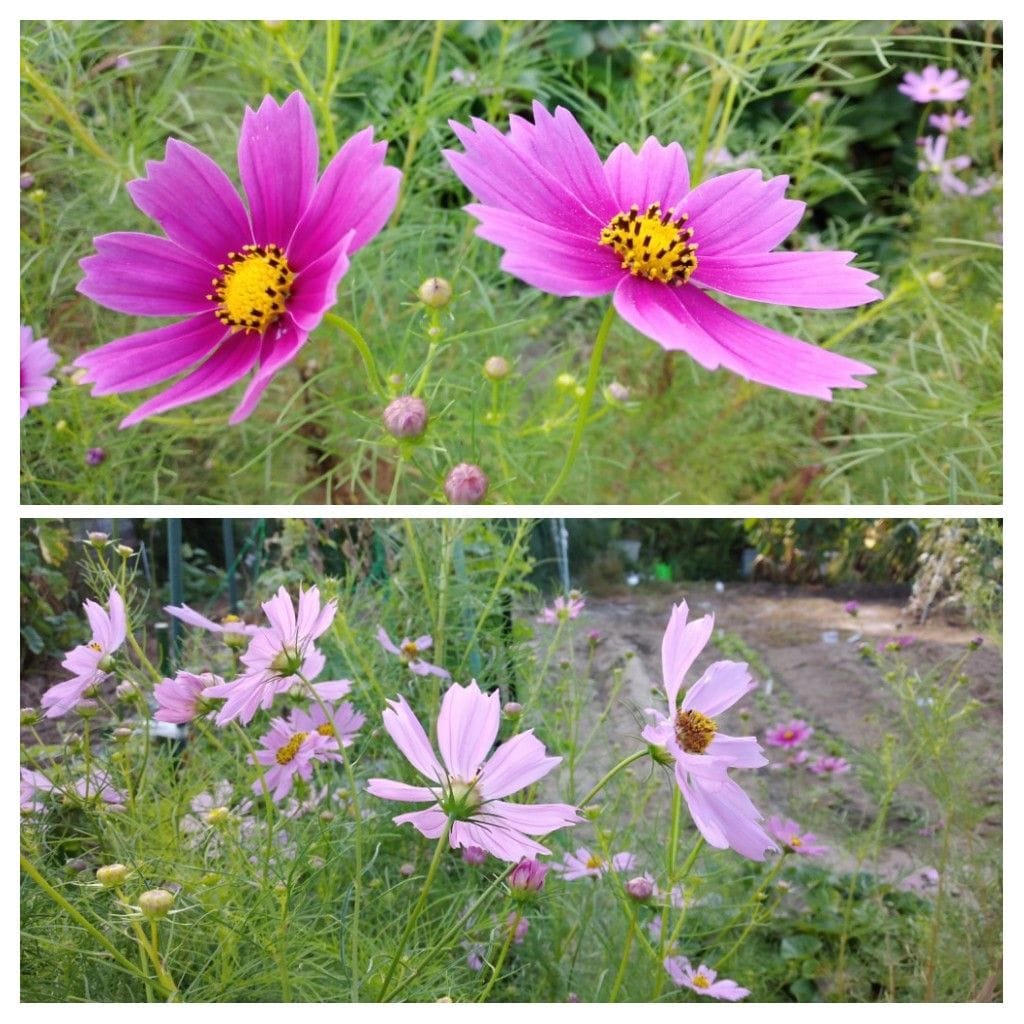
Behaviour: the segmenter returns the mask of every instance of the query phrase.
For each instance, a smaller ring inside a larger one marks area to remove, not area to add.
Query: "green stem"
[[[235,719],[231,724],[239,734],[255,768],[259,773],[259,779],[264,798],[267,820],[267,843],[264,856],[263,873],[263,884],[267,884],[269,877],[269,864],[273,848],[274,828],[274,805],[264,772],[260,771],[260,765],[255,756],[256,752],[252,743],[245,731]]]
[[[439,838],[419,897],[406,924],[384,981],[378,999],[379,1003],[385,1001],[391,982],[400,962],[409,938],[424,907],[443,855],[448,846],[448,840],[453,818],[449,817]]]
[[[721,971],[741,947],[749,934],[758,922],[758,912],[765,893],[780,871],[785,861],[788,851],[785,851],[778,859],[760,886],[751,897],[747,904],[751,909],[750,919],[743,931],[730,949],[715,963],[715,970]],[[740,916],[744,915],[745,907]]]
[[[620,761],[598,781],[578,804],[579,807],[586,807],[607,783],[621,770],[630,764],[648,755],[648,750],[645,748],[630,755]]]
[[[430,586],[429,579],[422,553],[412,520],[406,518],[403,523],[407,546],[411,551],[414,559],[422,590],[422,598],[426,605],[431,621],[436,622],[437,614],[432,587]]]
[[[614,1003],[617,999],[626,971],[636,929],[634,916],[630,915],[629,920],[629,926],[623,948],[621,960],[607,1002]]]
[[[363,361],[371,387],[381,398],[387,398],[387,392],[381,381],[374,357],[367,343],[356,326],[331,310],[324,314],[324,319],[344,332],[353,342]]]
[[[561,471],[544,498],[541,504],[549,504],[556,498],[572,469],[581,445],[589,411],[596,391],[604,348],[612,325],[616,316],[614,305],[609,305],[597,333],[592,353],[583,397],[580,401],[576,425],[567,455]]]
[[[516,911],[514,920],[506,925],[506,935],[487,984],[476,1000],[478,1002],[485,1002],[493,988],[499,976],[508,954],[517,928],[522,918],[521,911]]]

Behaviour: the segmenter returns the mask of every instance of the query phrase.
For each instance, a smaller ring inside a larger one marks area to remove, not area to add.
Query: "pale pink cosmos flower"
[[[774,815],[767,820],[767,828],[770,833],[777,838],[786,849],[802,856],[815,857],[822,856],[828,852],[828,847],[818,844],[814,834],[802,832],[799,824],[791,819],[786,819],[778,815]]]
[[[33,769],[20,767],[20,805],[22,812],[26,814],[43,812],[46,806],[43,797],[56,788],[44,774]]]
[[[517,734],[490,754],[500,723],[500,697],[497,690],[485,695],[474,680],[467,686],[453,684],[444,695],[437,724],[438,761],[422,726],[402,696],[390,702],[383,714],[384,726],[400,750],[428,783],[421,787],[379,778],[369,779],[368,792],[384,799],[412,802],[433,802],[430,808],[394,817],[395,824],[410,823],[427,838],[439,838],[450,816],[449,845],[454,849],[475,845],[504,861],[513,862],[550,851],[528,836],[541,836],[582,821],[576,808],[568,805],[514,803],[502,799],[538,781],[560,763],[561,757],[547,757],[544,746],[530,730]]]
[[[204,690],[211,687],[224,685],[224,681],[221,677],[210,672],[195,674],[182,670],[177,673],[173,679],[166,678],[154,687],[154,696],[159,707],[153,717],[159,721],[182,724],[192,721],[202,713],[206,702],[203,697]]]
[[[790,722],[777,724],[765,732],[765,743],[771,746],[785,748],[797,747],[808,739],[814,733],[814,729],[803,720],[791,720]]]
[[[488,948],[482,943],[463,940],[461,944],[466,953],[466,962],[468,967],[473,971],[478,972],[482,970],[484,965],[484,957]]]
[[[642,736],[649,744],[662,749],[673,762],[676,780],[697,827],[708,843],[719,849],[730,848],[755,861],[778,849],[759,823],[763,817],[744,792],[727,774],[728,768],[756,768],[768,763],[755,737],[735,737],[719,732],[716,717],[757,686],[744,663],[721,661],[712,664],[676,705],[684,676],[712,635],[714,619],[712,615],[687,623],[688,609],[685,601],[674,607],[662,644],[663,679],[668,702],[667,717],[647,709],[656,721],[643,729]]]
[[[443,668],[425,661],[421,655],[432,647],[432,637],[428,635],[419,636],[414,640],[404,637],[399,646],[394,643],[383,627],[379,627],[377,634],[378,643],[387,652],[399,658],[413,673],[421,676],[428,675],[434,675],[445,679],[450,678],[450,673]]]
[[[50,350],[48,339],[44,337],[33,341],[33,332],[31,327],[21,325],[20,330],[21,357],[20,362],[20,414],[23,419],[30,408],[40,406],[47,403],[50,389],[56,384],[56,379],[47,375],[55,366],[58,360],[58,355]]]
[[[185,605],[179,606],[164,606],[163,610],[170,615],[189,625],[201,628],[211,632],[222,634],[238,634],[251,637],[257,633],[260,627],[253,625],[247,624],[236,615],[227,615],[218,623],[213,621]]]
[[[931,126],[936,128],[942,135],[947,135],[956,129],[969,127],[974,121],[973,116],[968,115],[962,110],[958,109],[952,114],[934,114],[929,116],[928,121]]]
[[[907,72],[904,76],[903,82],[897,87],[898,91],[919,103],[927,103],[935,101],[954,102],[962,100],[970,88],[969,80],[959,77],[959,72],[954,69],[947,69],[940,72],[936,65],[928,65],[921,73]]]
[[[77,290],[105,307],[131,315],[186,317],[178,322],[114,340],[77,358],[97,396],[143,389],[189,372],[124,418],[122,427],[225,390],[256,369],[229,422],[238,423],[250,415],[276,371],[293,359],[335,300],[351,256],[382,229],[396,203],[400,171],[383,165],[387,144],[373,141],[373,128],[366,128],[345,143],[318,180],[319,155],[316,128],[307,101],[296,91],[280,105],[268,95],[257,111],[246,109],[239,139],[238,163],[248,211],[225,173],[209,157],[186,143],[169,138],[164,159],[146,162],[146,177],[127,184],[128,192],[139,209],[157,222],[167,237],[120,231],[95,238],[96,254],[80,261],[85,275]]]
[[[685,956],[667,957],[663,965],[672,979],[678,986],[690,988],[699,995],[730,1001],[741,1000],[750,994],[749,990],[740,986],[734,981],[726,979],[716,981],[717,973],[702,963],[695,971]]]
[[[848,773],[851,769],[851,766],[847,760],[841,757],[835,756],[822,756],[816,761],[808,766],[811,772],[818,775],[836,775]]]
[[[107,679],[113,667],[113,655],[125,641],[127,624],[124,602],[117,590],[112,587],[108,599],[109,612],[91,600],[87,600],[83,606],[92,631],[92,638],[87,644],[79,645],[67,654],[61,666],[73,674],[73,678],[50,687],[41,697],[41,706],[47,709],[46,718],[60,717],[76,706],[88,690]]]
[[[83,801],[99,801],[107,805],[111,809],[121,810],[127,798],[122,792],[115,788],[108,773],[102,770],[94,770],[74,783],[70,791]],[[68,796],[69,791],[65,789],[54,789]]]
[[[488,852],[477,846],[470,845],[462,847],[461,858],[465,863],[475,866],[480,866],[485,862]]]
[[[211,855],[217,855],[221,850],[220,830],[226,825],[237,826],[240,835],[248,835],[255,827],[255,820],[250,814],[253,805],[251,800],[245,799],[232,809],[234,787],[226,780],[221,780],[214,785],[212,792],[203,792],[194,797],[190,803],[191,813],[183,816],[180,822],[181,829],[191,837],[189,843],[192,848],[204,846]]]
[[[269,768],[261,778],[253,783],[253,792],[262,793],[264,784],[270,790],[275,801],[280,801],[291,792],[296,774],[305,781],[311,780],[314,760],[322,756],[324,752],[337,748],[336,740],[326,737],[315,731],[311,732],[298,731],[282,718],[274,718],[271,723],[271,729],[259,739],[264,749],[255,752],[256,762]]]
[[[678,142],[665,146],[651,136],[637,154],[624,142],[603,162],[570,111],[559,107],[553,115],[538,102],[533,105],[534,124],[514,114],[507,134],[476,118],[470,128],[449,122],[466,152],[444,151],[450,166],[481,202],[465,207],[480,223],[476,234],[504,249],[501,268],[541,291],[563,296],[613,295],[614,308],[631,326],[670,351],[684,350],[707,370],[723,367],[756,382],[799,394],[830,399],[834,387],[864,387],[855,375],[874,373],[870,366],[769,329],[736,313],[710,297],[707,290],[764,303],[827,309],[857,306],[882,297],[869,283],[876,275],[847,265],[855,253],[775,251],[802,219],[805,204],[782,197],[789,179],[782,176],[764,182],[760,170],[740,170],[714,177],[691,189],[686,157]]]
[[[313,704],[306,710],[296,708],[289,716],[289,724],[297,731],[316,732],[327,739],[336,741],[334,750],[351,746],[359,730],[366,721],[365,715],[355,709],[351,703],[345,701],[336,707],[326,704],[322,708],[320,704]],[[325,747],[320,756],[330,760],[342,760],[340,754],[333,752],[330,747]]]
[[[240,660],[245,667],[243,674],[236,680],[205,689],[204,696],[228,698],[215,719],[218,725],[225,725],[237,717],[244,724],[248,723],[259,708],[268,709],[277,695],[312,681],[322,670],[327,660],[315,645],[315,640],[329,628],[336,613],[336,601],[332,600],[321,606],[319,590],[315,585],[308,590],[299,589],[297,613],[287,589],[282,586],[274,597],[262,605],[271,627],[257,630]],[[352,685],[346,680],[316,684],[314,688],[323,699],[336,699],[346,694]]]
[[[622,873],[632,870],[636,864],[636,856],[628,851],[617,853],[609,861],[581,846],[574,854],[566,852],[561,863],[551,863],[550,868],[568,881],[572,881],[587,877],[596,878],[611,871]]]
[[[929,136],[920,141],[922,157],[918,164],[918,170],[933,175],[941,191],[948,195],[962,195],[968,193],[969,185],[957,176],[959,172],[965,170],[971,165],[971,158],[966,155],[947,157],[946,153],[949,140],[947,134],[934,137]]]
[[[536,619],[538,623],[555,625],[559,623],[578,618],[585,607],[585,600],[574,591],[567,597],[556,597],[551,607],[545,607]]]

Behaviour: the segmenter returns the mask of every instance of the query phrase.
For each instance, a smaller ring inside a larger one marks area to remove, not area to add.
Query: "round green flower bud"
[[[138,905],[142,913],[153,920],[163,918],[170,911],[174,901],[174,895],[165,889],[157,889],[144,892],[139,896]]]
[[[453,294],[451,285],[446,279],[439,277],[432,277],[425,280],[420,286],[417,292],[418,297],[423,304],[431,308],[438,309],[445,307],[451,300]]]
[[[489,380],[498,381],[505,379],[509,374],[511,370],[510,364],[504,357],[495,355],[488,358],[485,362],[483,368],[483,373]]]
[[[118,863],[102,866],[96,870],[96,875],[97,881],[103,886],[107,888],[112,888],[122,885],[128,877],[129,870],[125,865]]]

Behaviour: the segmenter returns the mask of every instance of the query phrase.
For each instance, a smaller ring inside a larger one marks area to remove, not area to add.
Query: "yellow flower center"
[[[680,745],[685,752],[699,754],[704,753],[714,737],[717,727],[713,719],[696,710],[686,710],[680,709],[677,713],[675,723],[675,734]]]
[[[415,642],[411,641],[407,641],[401,645],[401,652],[403,656],[410,660],[416,659],[419,654],[419,650]]]
[[[802,841],[800,837],[795,835],[790,838],[788,845],[792,848],[797,848],[802,845]]]
[[[88,644],[88,648],[96,652],[102,651],[102,647],[100,643],[96,641],[93,641]]]
[[[276,758],[278,764],[285,765],[291,762],[296,756],[302,744],[308,736],[308,732],[296,732],[288,742],[277,751]]]
[[[795,734],[793,730],[788,729],[783,732],[783,738],[786,740],[790,740],[794,738]]]
[[[644,214],[640,214],[637,206],[633,204],[628,213],[618,213],[601,232],[600,244],[610,246],[621,259],[621,268],[636,276],[677,286],[685,284],[697,267],[696,253],[697,245],[688,243],[694,230],[682,227],[689,217],[684,212],[677,217],[672,207],[663,214],[657,202],[650,205]]]
[[[223,276],[213,279],[213,293],[205,297],[209,300],[218,302],[216,316],[226,326],[238,331],[263,333],[284,314],[295,276],[283,251],[276,245],[245,245],[241,252],[228,252],[229,263],[217,265]]]
[[[602,868],[604,863],[601,857],[595,854],[592,854],[585,863],[585,867],[589,869],[598,869]]]
[[[699,988],[705,989],[710,987],[711,983],[703,974],[698,973],[692,979],[695,986]]]
[[[324,723],[317,727],[317,731],[321,736],[328,737],[336,737],[337,733],[334,725],[330,723]]]

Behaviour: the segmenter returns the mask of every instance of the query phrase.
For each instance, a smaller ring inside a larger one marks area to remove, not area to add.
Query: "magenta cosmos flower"
[[[791,852],[804,856],[814,857],[821,856],[828,852],[828,847],[818,844],[815,835],[811,833],[803,833],[798,823],[790,819],[785,819],[775,814],[766,821],[768,831],[779,840],[782,845]]]
[[[778,724],[766,731],[765,738],[765,743],[771,746],[785,748],[792,748],[798,746],[804,742],[814,733],[814,729],[802,720],[793,720],[784,724]]]
[[[959,77],[959,73],[954,69],[939,70],[936,65],[928,65],[921,73],[907,72],[904,76],[903,82],[897,87],[900,92],[919,103],[926,103],[934,101],[956,102],[964,98],[970,87],[969,80]]]
[[[714,621],[712,615],[687,623],[688,609],[685,601],[673,609],[663,641],[662,652],[664,686],[668,700],[668,715],[662,718],[654,709],[647,710],[656,720],[642,730],[642,737],[673,761],[676,781],[699,831],[709,844],[717,848],[731,848],[752,860],[763,860],[767,852],[778,849],[758,822],[763,818],[742,789],[727,774],[728,768],[756,768],[768,763],[755,737],[733,737],[720,732],[715,718],[756,686],[743,662],[720,661],[712,664],[676,705],[684,676],[710,638]]]
[[[636,864],[636,856],[626,850],[614,855],[610,862],[598,855],[592,853],[586,848],[580,847],[575,854],[565,853],[562,863],[553,863],[550,868],[561,875],[567,882],[586,877],[596,878],[611,871],[624,872],[632,870]]]
[[[503,799],[545,777],[562,759],[546,756],[544,745],[528,730],[513,737],[488,756],[499,729],[500,703],[498,691],[484,695],[474,680],[467,686],[452,684],[443,698],[437,724],[438,760],[418,719],[401,695],[383,713],[384,726],[398,748],[428,783],[422,787],[380,778],[369,779],[368,792],[383,799],[433,803],[430,808],[394,817],[395,824],[410,823],[428,838],[439,838],[449,817],[453,818],[448,841],[453,849],[474,845],[509,863],[550,851],[528,836],[541,836],[581,821],[576,808],[565,804],[516,804]]]
[[[672,979],[679,986],[689,988],[700,995],[730,1001],[741,1000],[750,994],[749,990],[740,986],[734,981],[726,979],[716,980],[717,972],[701,964],[695,971],[686,957],[679,956],[666,958],[663,964]]]
[[[125,641],[127,625],[124,603],[116,589],[111,589],[108,599],[109,612],[91,600],[85,601],[83,606],[92,631],[91,640],[67,653],[61,666],[73,674],[73,678],[50,687],[41,697],[41,706],[47,709],[46,718],[63,716],[78,704],[87,690],[99,685],[109,676],[113,666],[113,655]]]
[[[787,336],[742,317],[708,296],[706,289],[761,302],[815,308],[853,307],[881,297],[868,283],[877,275],[848,266],[854,252],[772,252],[800,222],[805,204],[783,198],[787,177],[764,181],[758,170],[743,170],[715,177],[691,190],[686,157],[678,142],[665,146],[652,136],[637,155],[623,142],[603,163],[579,124],[564,107],[552,114],[535,102],[533,124],[513,114],[508,135],[475,118],[472,129],[450,122],[466,153],[444,151],[455,173],[483,202],[465,207],[480,223],[477,235],[505,249],[501,268],[540,290],[563,296],[595,296],[613,293],[616,311],[636,329],[669,350],[684,350],[709,371],[721,366],[751,380],[788,391],[828,399],[834,387],[864,387],[853,375],[874,373],[869,366]]]
[[[818,775],[836,775],[848,773],[852,767],[848,761],[844,758],[836,756],[822,756],[816,761],[808,766],[811,772]]]
[[[432,637],[428,635],[419,636],[414,640],[403,638],[400,645],[396,645],[384,629],[380,627],[377,633],[377,641],[385,651],[399,658],[413,673],[421,676],[431,674],[445,679],[450,678],[450,673],[442,667],[435,665],[424,660],[420,655],[432,647]]]
[[[55,378],[46,375],[56,366],[58,355],[50,350],[48,338],[43,338],[33,341],[32,327],[22,325],[20,329],[21,358],[20,367],[20,415],[22,419],[31,407],[40,406],[47,403],[49,390],[56,384]]]
[[[292,359],[336,299],[336,288],[349,267],[349,258],[381,230],[396,203],[400,171],[383,165],[387,143],[373,141],[373,128],[366,128],[346,142],[317,181],[319,154],[315,125],[306,100],[295,92],[280,106],[268,95],[256,112],[246,109],[239,140],[238,165],[248,211],[225,173],[206,155],[186,143],[169,139],[164,160],[146,162],[147,177],[128,183],[128,192],[139,209],[160,224],[166,238],[125,231],[96,237],[97,254],[80,262],[85,275],[77,290],[109,309],[134,315],[187,316],[186,320],[115,340],[76,359],[97,396],[140,389],[166,381],[191,367],[191,372],[129,414],[120,425],[126,427],[174,407],[199,400],[228,388],[255,368],[255,372],[230,422],[241,422],[252,412],[275,372]]]

